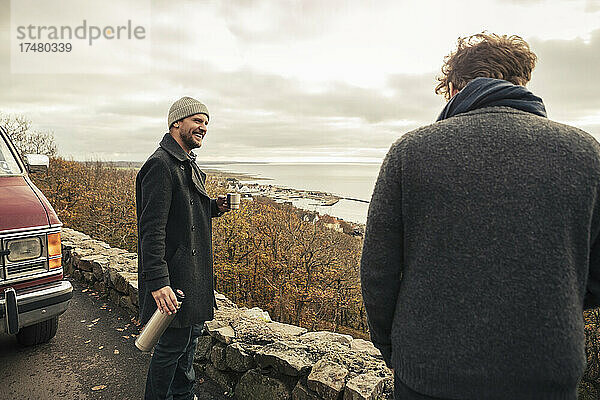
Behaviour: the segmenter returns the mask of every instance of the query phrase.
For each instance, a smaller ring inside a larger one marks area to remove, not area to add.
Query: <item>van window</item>
[[[9,175],[20,174],[21,170],[14,156],[11,152],[3,137],[0,135],[0,176]]]

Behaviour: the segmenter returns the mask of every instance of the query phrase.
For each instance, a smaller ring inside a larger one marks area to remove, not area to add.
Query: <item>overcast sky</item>
[[[78,159],[127,160],[143,161],[156,147],[166,129],[168,108],[180,96],[192,96],[206,103],[211,115],[209,130],[198,156],[201,161],[380,161],[391,144],[404,133],[434,121],[445,102],[433,92],[444,56],[452,50],[458,37],[485,31],[520,35],[528,41],[539,59],[529,88],[544,100],[550,119],[578,126],[600,139],[600,0],[396,1],[310,0],[118,1],[104,1],[104,17],[116,21],[147,21],[149,52],[144,54],[98,42],[94,50],[110,53],[112,66],[128,65],[127,73],[27,74],[11,71],[10,48],[16,32],[11,31],[11,8],[9,0],[0,0],[0,112],[26,115],[37,129],[53,131],[61,155]],[[56,18],[56,25],[64,24],[63,16],[94,23],[97,9],[83,5],[77,10],[60,8],[61,1],[39,2],[56,5],[57,15],[33,7],[30,11],[31,20]],[[74,60],[85,69],[86,59]],[[40,62],[51,71],[51,63]]]

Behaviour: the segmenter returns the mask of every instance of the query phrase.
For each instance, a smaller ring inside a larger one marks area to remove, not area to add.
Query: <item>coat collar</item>
[[[209,197],[204,186],[204,180],[206,179],[206,175],[197,166],[192,158],[187,154],[175,140],[170,133],[166,133],[159,145],[172,156],[180,162],[189,162],[191,167],[189,171],[194,188],[203,196]],[[194,170],[194,169],[199,172],[199,177]]]
[[[160,143],[160,147],[164,149],[171,155],[178,160],[183,162],[189,160],[189,156],[185,152],[183,149],[171,135],[170,133],[166,133]]]

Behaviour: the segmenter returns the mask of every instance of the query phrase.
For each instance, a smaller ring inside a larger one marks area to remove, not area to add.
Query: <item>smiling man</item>
[[[159,147],[148,159],[139,171],[136,181],[136,204],[138,228],[138,269],[140,320],[145,325],[157,308],[166,313],[177,313],[175,318],[160,339],[154,350],[147,377],[145,399],[194,399],[192,389],[195,379],[193,360],[198,337],[205,321],[213,319],[214,300],[211,231],[211,219],[229,210],[225,198],[211,199],[204,188],[206,176],[197,166],[192,149],[200,147],[207,132],[209,114],[206,106],[193,98],[183,97],[171,106],[168,116],[169,132],[164,135]],[[174,289],[181,289],[185,295],[184,303],[178,311]]]

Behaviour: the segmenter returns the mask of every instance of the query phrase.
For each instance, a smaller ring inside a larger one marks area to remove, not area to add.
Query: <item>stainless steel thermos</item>
[[[158,308],[144,327],[135,342],[136,347],[143,352],[149,352],[156,344],[166,329],[174,318],[176,314],[161,313]],[[175,292],[177,299],[177,307],[180,307],[185,297],[184,293],[178,288]]]

